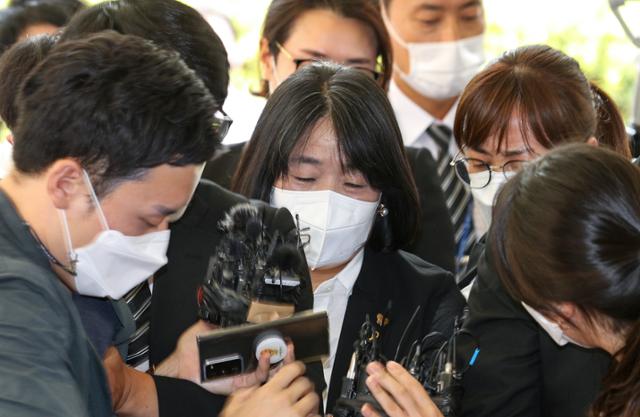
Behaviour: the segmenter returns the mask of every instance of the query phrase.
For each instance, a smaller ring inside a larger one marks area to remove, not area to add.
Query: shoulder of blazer
[[[425,261],[416,255],[403,251],[379,252],[367,247],[365,251],[365,256],[362,268],[356,284],[361,291],[372,293],[376,287],[378,295],[388,291],[394,292],[399,291],[406,292],[407,296],[429,297],[433,295],[451,291],[458,292],[453,275],[449,272],[437,266]]]
[[[231,180],[239,163],[246,142],[242,142],[223,146],[205,166],[202,176],[202,178],[213,181],[214,182],[225,188],[230,188],[231,184]]]
[[[224,214],[234,205],[249,202],[244,196],[234,193],[209,180],[201,179],[197,187],[186,211],[181,219],[173,225],[180,227],[185,226],[190,227],[199,226],[204,222],[211,221],[216,222],[223,218]]]
[[[414,173],[419,170],[422,171],[427,171],[432,170],[437,171],[436,161],[434,160],[432,155],[430,151],[426,148],[422,147],[405,147],[405,151],[407,158],[411,165]]]

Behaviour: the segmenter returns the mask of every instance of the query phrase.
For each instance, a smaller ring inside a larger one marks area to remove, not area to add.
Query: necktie
[[[449,165],[452,160],[449,150],[450,142],[452,139],[452,133],[451,129],[444,125],[434,123],[427,128],[426,132],[434,141],[437,144],[440,151],[437,161],[437,169],[440,180],[442,190],[443,190],[454,230],[456,247],[457,258],[458,264],[464,255],[468,254],[471,246],[475,240],[471,218],[471,197],[469,191],[460,180],[458,180],[455,174],[454,168]]]
[[[133,368],[140,365],[149,359],[149,334],[151,294],[148,281],[145,280],[124,296],[126,302],[134,317],[136,325],[136,332],[130,337],[126,363]]]

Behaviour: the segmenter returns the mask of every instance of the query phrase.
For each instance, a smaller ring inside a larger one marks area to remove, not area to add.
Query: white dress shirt
[[[344,268],[334,277],[320,284],[314,292],[314,312],[318,312],[327,311],[329,323],[330,354],[323,363],[323,368],[325,380],[327,387],[323,393],[323,398],[325,409],[327,400],[328,386],[331,380],[332,369],[334,362],[343,323],[349,298],[352,292],[355,283],[361,270],[364,256],[364,249],[361,249]]]
[[[9,141],[5,139],[0,142],[0,179],[4,178],[7,175],[13,164],[12,159],[12,152],[13,146],[8,142]]]
[[[455,114],[458,104],[458,100],[445,116],[443,120],[438,120],[419,106],[402,92],[393,80],[389,85],[388,97],[397,119],[405,146],[416,147],[426,147],[431,153],[435,161],[437,161],[440,153],[440,148],[426,132],[426,129],[435,121],[444,124],[452,130],[455,119]],[[449,150],[452,157],[456,156],[459,150],[455,140],[451,140]]]

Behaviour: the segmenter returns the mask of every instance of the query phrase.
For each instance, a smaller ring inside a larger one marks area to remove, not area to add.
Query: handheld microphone
[[[201,318],[222,327],[237,325],[247,323],[252,304],[265,303],[259,308],[262,312],[271,305],[277,309],[283,306],[294,306],[299,299],[304,281],[301,276],[305,267],[304,256],[296,243],[292,243],[277,231],[273,235],[269,234],[263,222],[263,211],[254,204],[245,203],[232,207],[218,225],[223,236],[210,260],[208,270],[203,283],[198,293],[199,313]]]

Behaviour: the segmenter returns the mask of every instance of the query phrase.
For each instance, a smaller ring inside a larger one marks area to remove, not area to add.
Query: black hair
[[[15,141],[13,156],[15,167],[19,173],[36,175],[41,173],[55,161],[64,158],[74,158],[91,175],[98,194],[103,195],[119,181],[141,175],[147,169],[166,164],[177,166],[202,163],[211,158],[217,145],[213,129],[214,100],[199,78],[186,66],[177,53],[158,48],[150,42],[134,36],[125,36],[112,32],[105,32],[81,40],[62,42],[55,46],[44,60],[32,71],[23,84],[18,98],[19,114],[18,124],[14,131]]]
[[[69,7],[59,1],[51,0],[45,1],[35,1],[23,2],[19,5],[0,10],[0,54],[16,43],[20,37],[29,26],[36,24],[48,23],[54,26],[61,27],[65,26],[77,10]]]
[[[616,360],[603,385],[603,390],[592,410],[592,416],[637,416],[640,412],[640,169],[624,157],[609,150],[581,144],[574,144],[558,148],[526,167],[499,192],[488,241],[497,272],[506,289],[514,298],[551,315],[563,316],[556,306],[567,301],[576,305],[590,322],[600,324],[624,341],[621,351],[614,355]]]
[[[361,172],[371,186],[382,193],[382,203],[389,210],[387,216],[377,218],[369,243],[376,250],[392,250],[402,247],[411,242],[418,233],[420,210],[415,183],[406,158],[400,132],[392,109],[384,91],[374,80],[357,70],[328,63],[314,64],[295,73],[284,81],[273,93],[260,117],[251,139],[247,145],[233,179],[233,190],[252,198],[269,201],[272,187],[278,178],[287,174],[290,156],[297,144],[307,140],[313,128],[325,118],[330,121],[338,141],[338,146],[344,165]]]
[[[14,45],[0,57],[0,116],[10,130],[14,129],[17,123],[18,117],[17,102],[16,102],[20,87],[32,69],[43,60],[56,43],[57,37],[52,35],[38,35],[25,40]]]
[[[68,11],[71,15],[77,12],[86,7],[86,2],[79,0],[11,0],[8,5],[10,7],[24,7],[31,6],[43,3],[47,3],[57,5],[55,6],[61,7]]]
[[[117,0],[100,3],[77,14],[69,23],[63,32],[61,40],[78,39],[103,30],[113,30],[120,33],[139,36],[152,41],[161,47],[177,51],[188,66],[193,69],[202,80],[221,108],[227,96],[229,77],[229,64],[223,43],[205,19],[194,9],[176,0]]]

